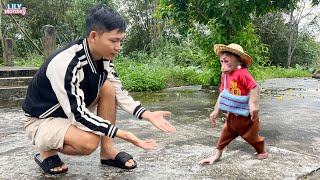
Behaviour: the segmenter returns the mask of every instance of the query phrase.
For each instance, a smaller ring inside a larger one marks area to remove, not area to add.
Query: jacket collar
[[[85,38],[82,43],[84,49],[85,55],[87,58],[88,64],[90,65],[92,72],[96,73],[97,75],[97,70],[94,64],[94,62],[90,52],[89,45],[86,38]]]

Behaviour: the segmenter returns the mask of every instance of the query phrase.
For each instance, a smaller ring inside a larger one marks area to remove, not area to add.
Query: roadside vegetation
[[[219,85],[221,76],[220,65],[212,50],[213,44],[221,44],[238,43],[254,58],[254,65],[248,69],[257,80],[276,78],[309,77],[320,65],[320,45],[308,31],[297,27],[300,21],[294,14],[301,11],[303,0],[280,0],[275,4],[270,4],[258,1],[236,1],[227,3],[222,0],[218,3],[210,0],[200,1],[191,0],[185,1],[175,0],[157,1],[145,0],[130,0],[121,2],[127,5],[126,9],[121,8],[117,0],[79,0],[65,1],[53,0],[49,1],[34,0],[21,2],[27,7],[28,15],[24,17],[15,17],[19,24],[27,33],[30,38],[25,36],[9,16],[1,16],[1,26],[2,36],[14,39],[15,66],[31,66],[38,67],[42,64],[44,57],[34,45],[35,44],[41,49],[42,45],[40,32],[43,25],[49,24],[54,25],[57,31],[57,46],[61,47],[73,40],[84,37],[84,31],[85,12],[90,5],[98,3],[103,3],[118,9],[129,22],[129,27],[122,51],[114,61],[116,70],[128,91],[155,91],[170,87],[186,85]],[[308,27],[320,27],[316,18]],[[308,1],[314,7],[318,7],[318,0]],[[0,54],[4,53],[1,45],[0,47]],[[291,19],[286,18],[285,14],[290,15]],[[0,65],[5,62],[0,58]],[[314,14],[310,13],[309,18]]]

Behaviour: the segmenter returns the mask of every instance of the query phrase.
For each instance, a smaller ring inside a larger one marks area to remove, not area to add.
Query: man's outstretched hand
[[[119,129],[118,128],[116,135],[116,136],[133,144],[136,146],[146,150],[153,150],[157,149],[157,145],[155,141],[151,140],[142,140],[135,136],[133,133],[129,132]]]
[[[157,111],[151,112],[149,111],[145,111],[141,117],[149,121],[157,128],[165,132],[174,133],[176,132],[176,128],[173,126],[166,120],[164,118],[165,115],[169,115],[172,113],[168,111]]]

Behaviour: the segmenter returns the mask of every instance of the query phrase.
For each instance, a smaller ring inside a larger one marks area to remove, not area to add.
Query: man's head
[[[125,35],[126,25],[124,20],[117,12],[110,8],[106,6],[102,5],[96,5],[89,9],[86,21],[86,34],[89,45],[90,50],[94,60],[98,60],[102,58],[106,59],[111,60],[117,55],[121,48],[121,43]]]
[[[95,31],[100,33],[109,32],[115,29],[118,29],[119,31],[124,33],[126,30],[126,23],[124,19],[117,12],[110,8],[104,5],[97,5],[90,8],[86,19],[86,34],[87,38],[89,36],[91,31]]]
[[[251,65],[252,63],[252,58],[244,52],[243,48],[240,45],[236,44],[230,44],[226,46],[227,45],[220,44],[216,44],[214,47],[214,51],[218,57],[220,61],[221,65],[221,69],[223,73],[228,74],[232,72],[233,70],[239,66],[243,66],[243,65],[247,67]]]

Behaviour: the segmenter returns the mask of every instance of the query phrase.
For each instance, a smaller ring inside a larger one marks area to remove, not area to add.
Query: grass
[[[41,65],[44,61],[44,57],[41,55],[37,54],[33,54],[31,55],[24,59],[25,58],[20,58],[15,60],[14,63],[15,66],[23,66],[36,67],[40,67]]]
[[[306,77],[310,77],[311,75],[311,74],[308,70],[301,68],[285,68],[272,66],[270,67],[264,67],[254,68],[249,70],[253,76],[256,80],[261,80],[277,78],[287,78]]]

